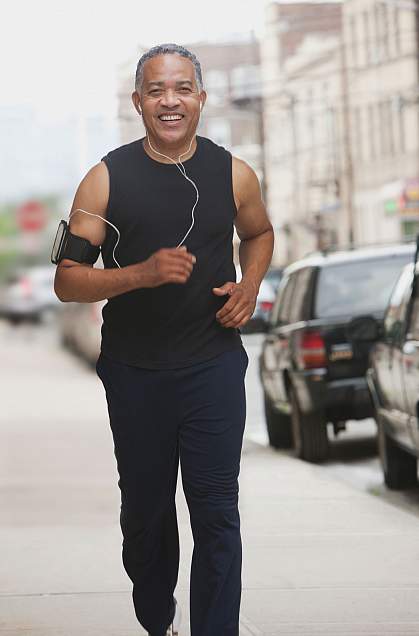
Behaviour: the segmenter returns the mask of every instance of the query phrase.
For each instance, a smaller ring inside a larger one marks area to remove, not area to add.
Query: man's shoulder
[[[251,180],[257,179],[256,173],[252,167],[244,160],[238,157],[233,155],[232,158],[232,163],[233,177],[239,182],[245,182],[250,179]]]
[[[101,158],[102,161],[125,158],[138,153],[139,147],[142,142],[142,139],[138,139],[133,141],[119,146],[111,150]]]
[[[229,157],[232,164],[233,174],[240,179],[251,179],[257,176],[252,167],[244,160],[232,154],[233,153],[224,146],[217,143],[209,138],[204,137],[200,137],[200,139],[209,152],[217,153],[221,153]]]
[[[231,152],[224,146],[217,143],[213,140],[207,137],[199,136],[198,137],[199,139],[205,149],[210,152],[217,153],[221,153],[231,155]]]

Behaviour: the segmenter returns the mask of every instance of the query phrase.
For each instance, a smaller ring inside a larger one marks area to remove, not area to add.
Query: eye
[[[190,93],[191,91],[192,90],[188,87],[182,87],[181,86],[180,91],[184,93],[187,92],[185,93]]]

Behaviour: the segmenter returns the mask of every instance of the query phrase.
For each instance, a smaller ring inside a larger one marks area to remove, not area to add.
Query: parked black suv
[[[383,316],[391,291],[404,265],[414,259],[415,245],[408,244],[388,247],[366,248],[339,252],[315,254],[299,261],[285,269],[270,318],[259,361],[260,375],[264,392],[266,420],[270,445],[279,448],[295,447],[296,456],[315,463],[324,460],[328,453],[327,422],[333,423],[336,434],[344,428],[346,420],[367,418],[373,414],[373,408],[365,377],[370,344],[366,343],[354,351],[346,335],[346,326],[354,316],[370,314],[380,321]]]
[[[352,340],[355,349],[373,341],[377,341],[370,354],[370,368],[367,373],[368,384],[373,398],[375,416],[378,426],[379,452],[386,485],[391,489],[399,489],[417,486],[417,460],[419,456],[419,271],[417,267],[414,282],[413,277],[414,266],[412,264],[405,267],[392,293],[384,318],[383,325],[379,324],[372,316],[355,319],[348,328],[348,335]]]

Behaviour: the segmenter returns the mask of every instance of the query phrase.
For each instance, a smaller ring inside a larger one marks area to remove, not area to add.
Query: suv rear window
[[[320,269],[317,284],[315,303],[315,317],[323,318],[347,315],[366,314],[384,311],[395,283],[404,265],[413,260],[411,254],[405,254],[389,257],[347,262],[334,265],[328,265]]]

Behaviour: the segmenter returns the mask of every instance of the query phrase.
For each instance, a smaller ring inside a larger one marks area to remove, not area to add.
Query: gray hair
[[[135,88],[139,93],[142,86],[144,71],[144,66],[147,61],[159,55],[172,54],[177,54],[190,60],[194,64],[196,81],[199,91],[203,91],[203,83],[201,65],[197,58],[194,54],[184,47],[173,43],[168,43],[159,45],[153,47],[142,55],[137,65],[135,80]]]

